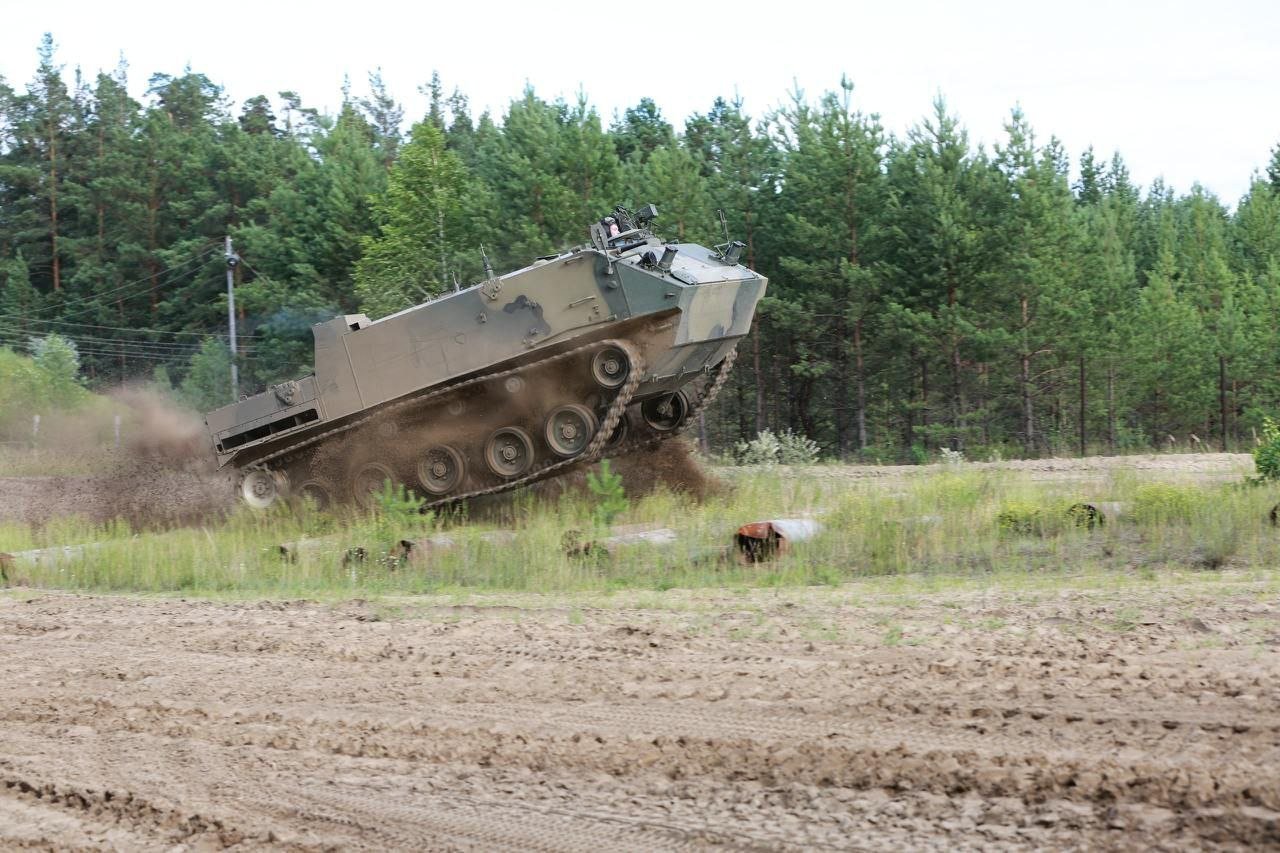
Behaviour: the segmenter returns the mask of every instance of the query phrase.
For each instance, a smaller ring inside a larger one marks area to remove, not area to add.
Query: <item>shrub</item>
[[[817,461],[820,451],[820,446],[803,434],[793,433],[789,430],[778,435],[779,445],[778,460],[781,464],[790,465],[811,465]]]
[[[762,431],[750,442],[738,442],[735,446],[735,459],[739,465],[769,466],[774,464],[795,465],[809,465],[817,461],[820,450],[820,446],[806,436],[788,430],[779,434],[767,429]]]
[[[762,465],[766,466],[776,464],[780,443],[772,431],[767,429],[758,433],[754,439],[746,442],[741,441],[736,443],[734,456],[737,463],[741,465]]]
[[[74,405],[87,396],[81,385],[79,355],[74,343],[58,334],[52,334],[31,340],[31,350],[34,364],[45,372],[49,399],[55,407],[68,407]]]
[[[1013,501],[1002,504],[996,516],[997,527],[1002,534],[1025,536],[1041,535],[1045,530],[1047,519],[1044,507],[1028,502]]]
[[[370,533],[380,549],[388,549],[400,538],[409,535],[430,523],[433,516],[429,513],[424,514],[422,508],[427,501],[402,485],[385,480],[381,491],[375,494],[372,507]]]
[[[593,512],[593,520],[598,527],[608,527],[616,517],[629,508],[629,502],[626,497],[621,475],[612,471],[608,458],[600,461],[599,472],[587,472],[587,486],[597,500]]]
[[[201,349],[192,356],[187,373],[179,388],[179,396],[184,403],[199,412],[205,412],[234,401],[229,388],[231,359],[228,347],[225,343],[213,338],[206,338],[202,344]]]
[[[1253,451],[1254,459],[1259,481],[1271,481],[1280,479],[1280,425],[1269,416],[1264,418],[1261,440],[1261,444]]]
[[[1190,521],[1201,499],[1201,493],[1194,488],[1164,483],[1150,483],[1139,486],[1134,492],[1132,503],[1134,520],[1139,523],[1152,524]]]

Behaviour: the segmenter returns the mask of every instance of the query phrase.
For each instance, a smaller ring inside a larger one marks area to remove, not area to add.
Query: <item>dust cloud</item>
[[[74,516],[99,523],[121,518],[137,530],[217,522],[236,506],[230,471],[218,471],[201,416],[152,389],[137,385],[118,388],[106,395],[106,401],[71,417],[52,418],[41,433],[39,450],[24,463],[23,476],[0,477],[0,520],[42,525],[57,517]],[[665,489],[703,500],[726,487],[700,463],[690,442],[675,440],[636,450],[612,461],[630,498]],[[578,465],[555,477],[533,484],[529,491],[537,500],[555,500],[566,493],[591,498],[585,477],[595,466]],[[475,508],[483,518],[509,508],[510,493],[475,500]],[[114,418],[121,417],[117,446]],[[406,427],[404,437],[415,433]]]
[[[213,455],[198,415],[146,387],[125,386],[108,393],[108,405],[96,405],[72,416],[53,418],[41,432],[38,450],[33,453],[24,476],[0,478],[0,521],[19,521],[40,526],[57,517],[73,516],[100,523],[122,518],[137,530],[204,523],[223,517],[234,505],[228,475],[215,471]],[[119,444],[115,440],[115,416],[120,415]],[[51,473],[39,473],[42,465]]]

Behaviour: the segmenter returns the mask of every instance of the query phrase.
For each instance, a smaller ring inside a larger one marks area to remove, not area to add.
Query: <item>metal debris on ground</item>
[[[751,563],[767,561],[787,552],[794,543],[811,539],[823,530],[821,523],[814,519],[778,519],[754,522],[743,525],[737,530],[734,543],[740,557]]]
[[[1108,520],[1114,520],[1127,514],[1127,508],[1122,502],[1108,501],[1083,501],[1071,505],[1067,510],[1067,514],[1076,526],[1091,529],[1104,526]]]
[[[612,528],[612,535],[596,539],[584,539],[583,531],[576,529],[566,530],[562,537],[562,547],[567,557],[611,555],[620,547],[636,545],[646,545],[663,547],[675,544],[679,538],[676,532],[669,528],[656,528],[640,525],[630,525]]]

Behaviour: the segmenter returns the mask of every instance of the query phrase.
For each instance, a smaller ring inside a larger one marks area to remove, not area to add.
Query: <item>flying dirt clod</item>
[[[430,506],[497,493],[568,471],[572,466],[652,448],[675,435],[712,400],[729,375],[737,343],[747,333],[768,281],[739,262],[744,245],[733,240],[711,249],[692,243],[665,244],[650,230],[658,209],[649,204],[634,213],[621,207],[589,228],[589,242],[519,269],[372,322],[363,314],[347,315],[313,326],[315,374],[282,383],[205,416],[219,467],[236,470],[239,497],[260,509],[284,499],[309,500],[323,507],[345,502],[366,507],[387,480],[427,495]]]

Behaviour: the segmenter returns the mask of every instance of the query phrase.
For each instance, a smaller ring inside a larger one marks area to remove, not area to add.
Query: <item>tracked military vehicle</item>
[[[283,383],[207,414],[205,420],[220,467],[236,470],[239,496],[259,509],[287,499],[366,506],[387,480],[403,484],[436,505],[508,490],[608,455],[618,456],[673,436],[712,400],[730,373],[737,343],[748,331],[767,281],[740,263],[743,244],[732,240],[712,249],[690,243],[664,243],[651,231],[657,209],[650,204],[633,214],[622,207],[590,227],[587,243],[498,277],[489,270],[484,281],[372,322],[363,314],[341,316],[314,326],[314,374]]]

